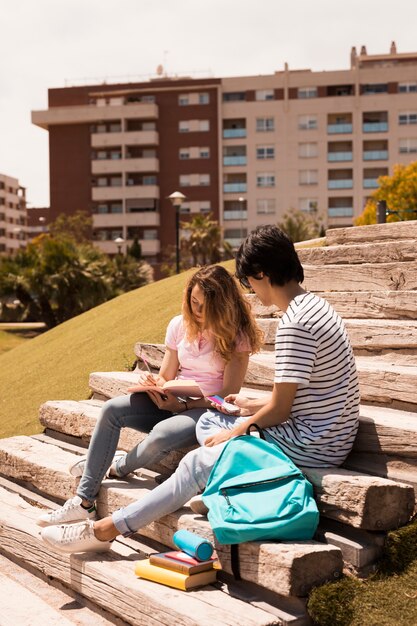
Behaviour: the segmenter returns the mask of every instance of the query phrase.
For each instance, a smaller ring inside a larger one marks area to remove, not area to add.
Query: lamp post
[[[117,246],[118,250],[118,254],[121,255],[121,252],[122,246],[125,242],[125,240],[121,237],[117,237],[114,241],[114,242]]]
[[[179,274],[180,272],[180,253],[179,230],[179,220],[180,208],[182,203],[187,197],[180,192],[176,191],[169,195],[168,198],[171,202],[176,211],[176,273]]]
[[[245,198],[241,196],[238,199],[239,204],[240,208],[240,243],[242,243],[243,239],[243,208],[245,200]]]

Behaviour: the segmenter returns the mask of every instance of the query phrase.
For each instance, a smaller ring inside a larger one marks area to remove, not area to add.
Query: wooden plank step
[[[0,554],[0,613],[2,626],[69,626],[115,626],[114,616],[104,616],[104,611],[94,606],[86,599],[67,588],[54,586],[44,577],[35,574]],[[118,626],[127,625],[125,621],[117,620]]]
[[[355,243],[368,243],[382,241],[394,241],[412,239],[417,239],[417,220],[411,220],[399,222],[352,227],[328,229],[326,232],[326,245],[343,245]]]
[[[345,319],[344,321],[347,329],[353,349],[366,349],[372,351],[376,350],[399,349],[417,349],[417,321],[413,320],[391,320]],[[257,322],[264,333],[264,343],[268,346],[273,346],[275,342],[275,337],[279,319],[275,317],[268,318],[264,317],[257,319]],[[416,354],[416,364],[417,362],[417,352]]]
[[[388,290],[397,291],[408,291],[417,289],[417,261],[406,261],[398,264],[394,262],[386,263],[366,263],[358,265],[304,265],[304,271],[305,281],[302,285],[311,292],[335,291],[350,291],[354,292],[369,291],[384,291]]]
[[[414,507],[414,491],[410,486],[374,476],[353,472],[347,469],[305,469],[306,474],[314,486],[318,506],[321,514],[356,527],[371,530],[386,530],[407,522]],[[12,478],[30,482],[40,491],[57,498],[68,499],[74,492],[74,478],[67,473],[68,465],[74,462],[75,456],[55,446],[53,439],[50,446],[29,437],[16,437],[8,439],[0,440],[0,461],[4,468],[3,473]],[[138,490],[132,500],[138,499],[147,489],[154,487],[143,472],[143,477],[130,479]],[[128,501],[114,503],[116,508],[131,502],[133,490],[129,490]],[[105,491],[109,485],[120,484],[124,481],[111,480],[104,483]]]
[[[354,445],[354,451],[359,452],[394,455],[417,459],[417,414],[405,411],[369,405],[361,405],[359,430]],[[101,408],[88,406],[86,411],[86,402],[64,401],[49,401],[40,406],[39,417],[41,423],[45,428],[79,438],[84,442],[89,441]],[[144,439],[146,434],[129,429],[122,429],[118,447],[127,451]],[[171,470],[176,467],[184,452],[171,453],[160,465]],[[268,392],[263,391],[259,394],[250,389],[242,389],[242,395],[267,396]],[[149,468],[159,472],[163,470],[158,466]]]
[[[342,558],[340,550],[313,541],[308,542],[293,542],[271,543],[248,542],[240,546],[240,557],[242,578],[279,594],[305,596],[311,587],[338,576],[342,568]],[[29,482],[42,493],[62,501],[72,496],[75,490],[75,480],[67,471],[68,465],[76,460],[76,456],[55,446],[52,439],[50,445],[40,442],[29,437],[17,437],[0,440],[0,463],[3,468],[3,473],[11,479]],[[154,480],[143,477],[126,480],[107,480],[103,483],[97,502],[98,512],[101,518],[110,514],[115,510],[138,500],[155,486]],[[162,518],[140,530],[141,535],[173,547],[172,537],[176,529],[186,528],[215,541],[207,518],[192,514],[187,506],[178,511]],[[231,573],[230,558],[230,546],[215,545],[223,568],[227,572]]]
[[[329,245],[320,247],[304,248],[296,251],[303,265],[340,264],[379,263],[393,262],[400,263],[406,261],[415,261],[417,253],[417,241],[412,239],[407,240],[382,242],[371,242],[358,244],[336,245]]]
[[[352,318],[359,319],[406,319],[415,320],[417,316],[417,291],[395,291],[391,290],[379,291],[325,291],[321,288],[314,292],[327,300],[344,319]],[[265,317],[281,315],[275,306],[263,307],[254,294],[247,294],[255,315]]]
[[[115,541],[109,553],[69,555],[48,549],[39,536],[39,527],[35,524],[40,511],[17,495],[0,488],[0,543],[5,554],[15,556],[23,561],[30,560],[31,565],[46,575],[58,580],[87,597],[94,597],[97,603],[116,616],[135,626],[163,625],[180,624],[184,626],[210,626],[217,623],[229,626],[240,626],[243,618],[247,626],[268,626],[272,624],[291,624],[290,620],[285,621],[273,614],[236,599],[229,594],[222,592],[222,583],[185,593],[138,578],[134,575],[134,561],[141,557],[121,542]],[[291,623],[297,626],[308,622],[294,619]]]

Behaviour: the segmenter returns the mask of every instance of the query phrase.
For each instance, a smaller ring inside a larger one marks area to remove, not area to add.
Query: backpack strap
[[[235,580],[241,580],[240,569],[239,547],[238,544],[231,544],[230,548],[231,550],[230,555],[231,553],[231,567]]]
[[[249,435],[252,433],[250,432],[252,428],[256,429],[261,439],[265,440],[265,436],[262,429],[261,429],[257,424],[253,423],[249,425],[246,431],[246,434]]]

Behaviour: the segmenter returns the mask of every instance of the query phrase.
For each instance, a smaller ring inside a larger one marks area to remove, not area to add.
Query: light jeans
[[[121,429],[126,427],[149,433],[145,440],[138,444],[117,463],[116,472],[121,477],[137,469],[159,461],[172,450],[193,446],[197,444],[195,433],[196,424],[201,415],[206,412],[206,408],[192,409],[182,414],[177,414],[159,409],[152,401],[146,393],[136,393],[117,397],[105,402],[91,438],[85,468],[77,490],[77,495],[86,500],[93,502],[98,494],[102,480],[111,464],[118,444]]]
[[[236,424],[246,420],[247,418],[229,416],[207,409],[200,419],[196,428],[196,434],[201,447],[191,451],[181,460],[176,471],[164,482],[145,495],[142,499],[114,512],[112,516],[112,521],[120,533],[127,536],[157,519],[179,509],[191,498],[204,490],[211,471],[215,463],[227,442],[211,447],[205,447],[204,442],[207,437],[213,435],[221,428],[232,429]]]

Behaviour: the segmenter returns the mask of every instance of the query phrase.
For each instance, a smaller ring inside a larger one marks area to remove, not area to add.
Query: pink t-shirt
[[[193,342],[189,342],[187,338],[182,314],[178,315],[171,320],[167,328],[165,340],[165,344],[168,348],[178,351],[178,357],[181,368],[177,378],[182,379],[192,379],[198,382],[205,396],[217,393],[223,388],[223,379],[226,362],[214,351],[214,343],[209,334],[205,330],[200,337]],[[236,346],[236,352],[250,352],[251,348],[247,337],[241,336],[238,340]]]

